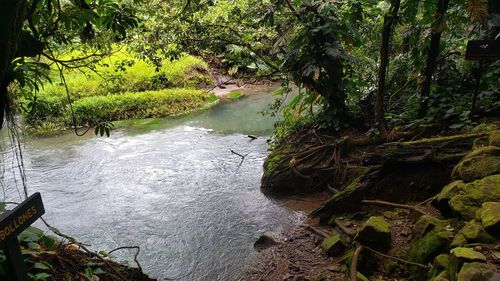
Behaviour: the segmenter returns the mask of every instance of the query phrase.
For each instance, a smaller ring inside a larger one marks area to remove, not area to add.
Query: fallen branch
[[[364,247],[363,245],[359,245],[356,249],[352,258],[350,274],[350,281],[357,281],[357,268],[358,260],[359,256],[362,251]]]
[[[84,244],[77,242],[71,237],[62,233],[56,228],[48,224],[44,218],[41,218],[42,222],[54,233],[59,236],[64,238],[76,245],[77,245],[87,253],[92,256],[94,256],[108,266],[121,280],[126,281],[128,280],[118,271],[118,269],[114,266],[107,260],[98,254],[89,250]]]
[[[354,231],[348,228],[337,219],[334,220],[334,221],[337,227],[343,232],[347,235],[351,237],[352,237],[356,236],[357,232],[358,231]]]
[[[377,200],[362,200],[361,202],[364,204],[368,204],[382,206],[387,206],[404,209],[412,210],[419,213],[423,215],[428,215],[427,213],[421,210],[414,206],[410,205],[394,203],[385,201]]]
[[[108,255],[112,255],[110,254],[112,253],[119,250],[126,249],[135,249],[136,251],[136,253],[134,255],[134,260],[138,268],[141,272],[143,272],[142,268],[138,260],[138,258],[140,251],[140,247],[138,246],[121,246],[123,247],[119,247],[108,252]]]
[[[325,232],[310,225],[303,224],[299,225],[301,226],[312,232],[325,238],[329,238],[331,235]]]
[[[380,256],[398,261],[404,263],[412,265],[426,269],[429,267],[426,265],[414,262],[409,261],[393,256],[387,255],[371,248],[367,247],[365,247],[365,248],[374,253]]]
[[[236,155],[237,155],[243,159],[249,154],[250,153],[248,153],[244,155],[241,154],[234,151],[235,150],[230,150],[231,152],[232,153]]]

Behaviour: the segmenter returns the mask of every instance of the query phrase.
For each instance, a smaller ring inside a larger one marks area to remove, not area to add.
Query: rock
[[[444,271],[442,272],[435,277],[429,280],[434,281],[449,281],[448,276],[446,271]]]
[[[390,224],[385,221],[383,217],[379,216],[372,216],[365,222],[355,238],[355,240],[359,241],[360,243],[380,249],[386,249],[390,247],[391,243],[391,237]]]
[[[478,210],[482,203],[490,201],[500,201],[500,175],[492,175],[476,181],[468,183],[457,181],[446,186],[436,198],[435,204],[445,216],[452,214],[468,220],[475,218],[476,212]]]
[[[408,260],[420,263],[427,263],[431,261],[434,257],[447,248],[450,243],[452,233],[443,226],[436,226],[435,228],[428,232],[420,238],[413,239],[410,245],[410,247],[407,253],[407,258]]]
[[[494,265],[476,262],[470,263],[464,263],[459,273],[458,274],[457,281],[487,281],[492,280],[496,273],[496,268]]]
[[[489,145],[494,146],[500,147],[500,130],[494,130],[496,131],[492,131],[489,137]]]
[[[466,156],[457,164],[453,170],[452,175],[452,179],[461,179],[467,182],[469,182],[483,178],[487,176],[496,174],[500,173],[500,148],[495,146],[486,146],[475,150]]]
[[[279,242],[275,240],[275,238],[268,234],[262,234],[257,240],[254,244],[254,248],[258,250],[258,251],[266,249],[279,244]]]
[[[440,254],[435,258],[429,275],[431,278],[431,280],[433,280],[443,272],[445,272],[448,268],[449,260],[449,256],[445,254]]]
[[[480,217],[481,223],[485,230],[489,232],[489,233],[498,237],[500,236],[500,202],[484,202],[481,208],[478,212]],[[500,190],[500,185],[496,187]]]
[[[346,243],[340,233],[336,232],[331,236],[331,237],[327,238],[323,241],[321,245],[323,249],[324,249],[326,253],[332,256],[336,256],[341,253],[343,252],[346,247]]]
[[[453,215],[453,211],[449,205],[449,201],[456,195],[460,194],[460,191],[464,189],[465,182],[461,180],[457,180],[452,182],[445,186],[442,190],[436,197],[433,202],[433,205],[437,207],[445,217],[450,217]]]
[[[454,237],[451,246],[454,247],[461,246],[466,244],[475,243],[491,243],[497,240],[486,232],[481,224],[475,220],[471,220],[464,225]]]
[[[486,262],[486,257],[482,253],[472,250],[474,249],[463,247],[458,247],[450,250],[450,258],[448,270],[448,275],[451,281],[457,281],[458,274],[462,267],[463,263],[478,262]]]
[[[427,215],[422,215],[416,223],[414,224],[412,234],[412,240],[421,238],[430,231],[434,229],[437,226],[444,226],[446,223],[446,221],[440,220],[434,217]]]

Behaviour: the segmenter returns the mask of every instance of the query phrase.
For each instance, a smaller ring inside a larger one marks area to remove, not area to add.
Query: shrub
[[[73,109],[77,125],[94,124],[104,121],[112,121],[135,118],[145,118],[171,116],[186,113],[195,109],[203,107],[214,101],[212,96],[199,90],[187,89],[170,89],[166,90],[138,92],[129,92],[119,95],[97,96],[83,98],[74,102]],[[72,118],[70,110],[66,110],[65,114],[68,125],[72,124]]]

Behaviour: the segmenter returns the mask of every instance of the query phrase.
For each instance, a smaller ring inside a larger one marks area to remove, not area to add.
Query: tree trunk
[[[432,79],[436,66],[437,61],[439,54],[440,40],[441,36],[444,26],[444,17],[446,12],[448,8],[449,0],[438,0],[435,20],[438,24],[432,27],[431,40],[430,46],[428,50],[426,65],[424,72],[424,81],[421,90],[420,95],[421,99],[421,103],[418,114],[418,118],[423,118],[427,114],[428,106],[428,102],[430,91]]]
[[[382,42],[380,52],[380,65],[378,71],[378,86],[375,107],[374,112],[375,116],[375,120],[378,124],[380,135],[385,136],[387,135],[387,128],[384,117],[384,102],[385,84],[388,62],[389,64],[390,40],[391,36],[393,27],[399,10],[400,4],[400,0],[392,0],[390,9],[387,13],[384,18],[384,24],[382,32]]]
[[[25,0],[2,0],[0,3],[0,88],[0,129],[2,128],[6,105],[7,107],[7,89],[10,79],[8,76],[8,70],[12,61],[16,55],[17,45],[25,17],[27,1]]]

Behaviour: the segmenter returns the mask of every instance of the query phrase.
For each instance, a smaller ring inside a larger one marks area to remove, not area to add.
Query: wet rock
[[[379,216],[372,216],[364,223],[361,229],[358,233],[355,239],[356,240],[365,245],[371,246],[375,248],[386,249],[390,247],[391,243],[391,235],[390,224],[385,221],[383,217]]]
[[[486,257],[482,253],[472,250],[474,249],[463,247],[458,247],[450,250],[450,260],[448,270],[448,275],[451,281],[456,281],[458,277],[458,273],[459,273],[464,263],[481,262],[486,262]]]
[[[468,220],[475,218],[476,212],[481,206],[482,203],[492,201],[500,201],[500,175],[492,175],[476,181],[468,183],[464,183],[459,181],[454,182],[445,187],[436,198],[435,204],[445,216],[452,214]]]
[[[484,202],[481,208],[478,212],[482,225],[489,233],[498,237],[500,236],[500,202]],[[500,190],[500,185],[496,187]]]
[[[464,263],[457,277],[457,281],[490,281],[495,276],[496,272],[496,268],[494,265],[475,262],[470,263]]]
[[[466,244],[475,243],[493,243],[496,239],[486,232],[483,227],[479,222],[475,220],[471,220],[464,225],[458,232],[454,237],[451,246],[454,247],[461,246]]]
[[[269,248],[276,245],[280,244],[280,242],[276,241],[275,238],[268,234],[262,234],[257,240],[254,244],[254,248],[259,251],[262,250]]]
[[[459,163],[453,170],[452,175],[452,179],[461,179],[467,182],[469,182],[483,178],[487,176],[496,174],[500,173],[500,148],[495,146],[486,146],[475,150],[462,159]]]
[[[327,238],[323,241],[321,245],[323,249],[324,249],[326,253],[332,256],[336,256],[343,252],[346,247],[346,243],[340,233],[336,232],[331,236],[332,237]]]

